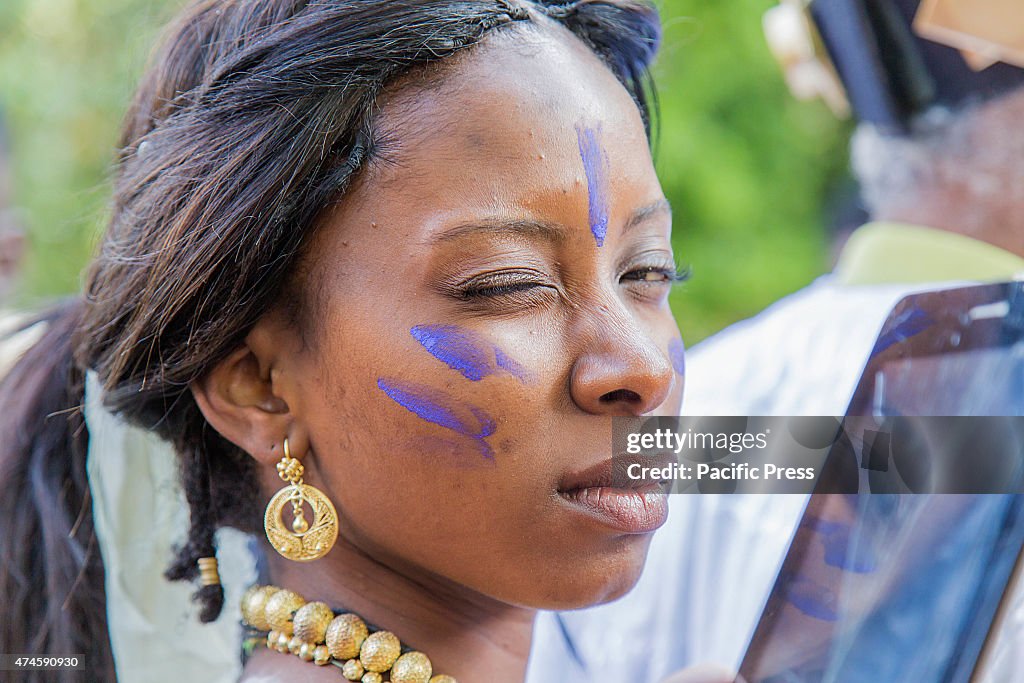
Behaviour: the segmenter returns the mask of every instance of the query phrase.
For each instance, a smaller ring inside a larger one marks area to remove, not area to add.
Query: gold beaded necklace
[[[352,613],[336,613],[324,602],[308,602],[292,591],[268,585],[255,585],[246,591],[241,600],[242,619],[247,631],[243,649],[247,654],[256,646],[263,644],[270,649],[295,655],[305,661],[311,661],[320,666],[338,666],[344,679],[366,683],[458,683],[452,676],[433,674],[431,661],[424,653],[405,649],[396,635],[386,630],[371,630],[363,619]]]

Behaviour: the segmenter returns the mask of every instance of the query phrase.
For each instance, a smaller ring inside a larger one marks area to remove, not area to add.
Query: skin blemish
[[[670,341],[668,348],[669,359],[676,373],[681,376],[685,376],[685,346],[682,339],[677,338]]]
[[[453,325],[417,325],[410,330],[412,336],[433,356],[472,381],[479,381],[485,377],[500,371],[506,372],[525,382],[528,374],[523,367],[492,343],[476,334]]]
[[[482,460],[475,441],[472,449],[467,448],[464,440],[459,437],[446,438],[431,436],[422,436],[424,437],[413,438],[409,443],[413,451],[443,461],[446,466],[462,469],[478,469],[482,466],[496,466],[495,460],[491,459]]]
[[[427,386],[389,378],[379,378],[377,383],[379,388],[391,399],[423,420],[450,430],[474,440],[481,454],[488,460],[494,460],[494,451],[485,439],[495,433],[496,423],[488,414],[478,408],[457,400],[446,394]]]
[[[589,205],[589,222],[591,230],[599,247],[603,245],[607,232],[609,220],[608,215],[608,162],[606,154],[599,143],[599,130],[581,125],[577,125],[578,145],[587,181]]]

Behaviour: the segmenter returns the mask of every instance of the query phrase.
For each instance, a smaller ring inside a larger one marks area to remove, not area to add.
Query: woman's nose
[[[621,319],[607,319],[593,327],[593,332],[582,337],[582,349],[573,366],[570,379],[570,391],[573,401],[587,413],[620,416],[638,416],[652,412],[665,402],[673,388],[674,374],[666,349],[661,349],[635,321],[631,324]]]

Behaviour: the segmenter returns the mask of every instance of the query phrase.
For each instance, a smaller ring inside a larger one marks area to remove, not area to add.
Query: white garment
[[[668,523],[654,535],[645,571],[634,590],[615,603],[574,612],[541,614],[537,619],[527,682],[538,683],[560,680],[601,683],[657,683],[675,671],[699,663],[716,663],[736,670],[804,506],[806,495],[671,495]],[[842,286],[826,275],[808,287],[776,303],[754,318],[734,325],[688,352],[684,415],[843,415],[875,340],[890,310],[906,293],[936,288],[922,285]]]
[[[0,309],[0,378],[4,377],[25,352],[33,346],[40,338],[46,329],[45,323],[37,323],[26,328],[24,327],[33,317],[23,312]]]
[[[108,624],[118,683],[176,683],[182,680],[207,683],[234,683],[241,673],[241,632],[238,618],[241,593],[255,581],[255,567],[248,545],[248,536],[231,528],[218,530],[216,542],[220,573],[225,592],[225,606],[218,621],[201,625],[190,597],[197,587],[189,583],[167,581],[163,575],[172,558],[172,548],[184,542],[188,527],[188,510],[178,477],[178,460],[171,446],[151,433],[129,425],[102,407],[100,383],[91,371],[87,376],[85,415],[90,434],[86,468],[92,499],[92,515],[104,565]]]
[[[188,510],[178,477],[177,458],[171,446],[151,433],[128,425],[102,407],[102,391],[98,380],[92,372],[87,374],[84,412],[90,435],[86,466],[95,529],[104,566],[107,618],[118,683],[176,683],[184,679],[209,683],[235,683],[241,671],[241,632],[237,614],[242,591],[255,581],[255,563],[249,548],[249,536],[231,528],[217,531],[219,570],[225,590],[225,604],[221,618],[210,624],[200,624],[190,597],[196,586],[164,579],[163,574],[172,559],[172,548],[184,542],[188,527]],[[7,373],[14,364],[46,332],[45,322],[14,332],[33,317],[17,311],[0,311],[0,378]]]

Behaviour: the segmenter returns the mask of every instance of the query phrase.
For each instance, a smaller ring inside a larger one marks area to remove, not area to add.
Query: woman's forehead
[[[484,43],[465,55],[441,81],[428,87],[408,87],[382,101],[379,157],[366,174],[362,188],[390,192],[399,187],[403,195],[415,194],[417,202],[436,200],[438,192],[458,193],[460,199],[521,199],[566,194],[586,187],[586,157],[581,146],[581,130],[592,154],[596,145],[613,175],[654,179],[643,119],[628,92],[594,54],[567,31],[545,30],[514,31]]]

